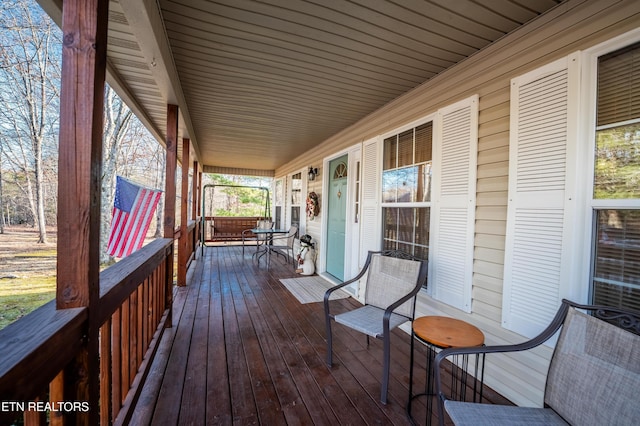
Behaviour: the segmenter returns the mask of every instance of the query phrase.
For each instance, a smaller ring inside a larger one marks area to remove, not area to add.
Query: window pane
[[[382,175],[382,192],[383,190],[382,199],[383,202],[397,202],[397,191],[399,176],[398,170],[390,170],[388,171],[384,171]]]
[[[397,234],[398,214],[398,208],[383,208],[383,237],[385,241],[390,240],[396,241],[398,238]]]
[[[596,135],[596,148],[594,194],[595,199],[617,199],[640,198],[640,124],[635,124],[598,131]]]
[[[275,204],[278,205],[282,205],[284,197],[283,196],[283,181],[279,180],[275,182]]]
[[[383,250],[399,250],[423,260],[428,260],[429,248],[428,249],[429,231],[430,208],[390,208],[386,207],[382,209],[383,215]]]
[[[640,43],[635,44],[599,58],[598,70],[597,111],[598,116],[597,125],[599,126],[626,121],[640,117]]]
[[[416,188],[415,201],[420,202],[427,202],[431,201],[431,186],[432,170],[432,166],[431,161],[417,166],[416,184]]]
[[[429,251],[428,247],[420,246],[416,245],[414,251],[414,256],[422,260],[428,260],[429,252]]]
[[[282,221],[282,213],[281,215],[282,207],[280,206],[276,206],[275,209],[275,227],[277,228],[281,228],[282,226],[281,219]]]
[[[595,304],[618,306],[640,311],[640,210],[598,210],[597,215],[597,240],[595,244],[595,261],[593,277],[594,291],[593,299]]]
[[[400,242],[398,242],[398,246],[397,250],[399,250],[407,254],[412,255],[413,255],[413,247],[415,247],[411,244],[404,243]]]
[[[416,220],[415,239],[415,243],[425,246],[429,245],[430,214],[430,209],[425,207],[426,208],[416,208]]]
[[[397,242],[393,240],[386,240],[386,238],[383,242],[383,250],[397,250]]]
[[[393,169],[397,167],[397,163],[396,159],[397,155],[397,135],[392,137],[391,137],[384,140],[383,148],[384,152],[383,161],[383,170]]]
[[[398,178],[397,183],[397,202],[414,202],[415,198],[417,183],[417,167],[405,167],[397,170],[397,174]]]
[[[433,123],[429,122],[419,126],[415,130],[415,163],[420,163],[432,160],[432,124]]]
[[[300,224],[300,207],[292,207],[291,210],[291,224],[299,226]]]
[[[401,167],[413,164],[413,128],[400,134],[398,139],[398,163],[397,167]]]
[[[398,240],[413,243],[414,227],[414,208],[399,208],[398,211]],[[411,251],[407,252],[411,254]]]
[[[302,176],[300,172],[292,176],[291,200],[293,205],[298,205],[302,204],[302,196],[301,192],[302,188]]]

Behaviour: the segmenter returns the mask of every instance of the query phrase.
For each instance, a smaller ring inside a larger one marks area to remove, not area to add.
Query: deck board
[[[187,287],[177,288],[174,299],[173,327],[165,333],[131,424],[186,425],[214,425],[253,424],[276,425],[299,424],[331,425],[340,424],[364,425],[371,424],[410,425],[405,412],[408,396],[410,337],[405,331],[395,330],[392,336],[391,372],[388,405],[379,402],[382,365],[382,342],[375,339],[367,346],[365,336],[340,325],[334,326],[334,364],[331,369],[325,365],[326,353],[323,303],[300,304],[278,280],[296,276],[291,265],[276,257],[272,258],[271,268],[267,269],[263,261],[258,265],[251,257],[251,250],[243,256],[241,246],[206,247],[192,267]],[[418,390],[425,383],[424,349],[418,345],[414,385]],[[354,307],[359,303],[349,298],[331,301],[336,312]],[[425,408],[423,400],[415,400],[413,410],[415,418],[424,418]]]

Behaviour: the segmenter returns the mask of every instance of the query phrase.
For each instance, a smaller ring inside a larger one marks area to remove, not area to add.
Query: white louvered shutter
[[[381,191],[380,187],[381,171],[381,143],[378,138],[374,138],[363,143],[362,152],[362,175],[361,179],[362,189],[360,227],[360,251],[359,268],[363,266],[369,250],[378,251],[381,247],[381,208],[380,203]]]
[[[570,282],[571,250],[575,206],[575,127],[579,88],[577,55],[560,60],[513,80],[511,86],[511,115],[508,211],[505,253],[503,305],[503,327],[528,337],[534,337],[551,321]]]
[[[436,124],[437,144],[434,151],[434,200],[432,216],[432,248],[430,252],[430,275],[429,284],[433,289],[433,296],[437,299],[467,312],[471,312],[471,293],[473,266],[473,253],[476,195],[477,157],[478,97],[475,96],[438,111]]]

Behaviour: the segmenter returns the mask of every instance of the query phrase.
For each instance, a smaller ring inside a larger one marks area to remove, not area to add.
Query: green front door
[[[328,218],[327,224],[326,265],[326,271],[333,276],[344,281],[345,245],[346,213],[347,187],[347,172],[348,156],[346,155],[329,162],[329,178],[328,193],[325,199],[327,204]]]

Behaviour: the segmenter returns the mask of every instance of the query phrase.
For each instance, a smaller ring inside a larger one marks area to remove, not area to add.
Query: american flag
[[[147,232],[161,195],[162,191],[141,187],[117,175],[116,189],[111,227],[108,244],[107,253],[111,256],[123,258],[142,247]]]

